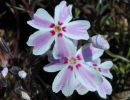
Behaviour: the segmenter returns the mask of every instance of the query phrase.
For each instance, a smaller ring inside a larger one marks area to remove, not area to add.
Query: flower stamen
[[[60,26],[55,26],[54,29],[55,32],[58,33],[62,31],[60,30],[62,30]]]
[[[75,58],[71,58],[69,61],[70,64],[76,64],[77,62]]]

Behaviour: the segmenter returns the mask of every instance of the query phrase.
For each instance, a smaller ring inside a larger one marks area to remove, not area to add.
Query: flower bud
[[[92,43],[95,47],[106,50],[110,48],[110,46],[107,40],[101,35],[96,35],[92,37],[91,40]]]

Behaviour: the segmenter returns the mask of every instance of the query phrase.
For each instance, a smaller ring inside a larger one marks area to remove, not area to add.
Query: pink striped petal
[[[81,64],[81,67],[78,67],[77,71],[76,69],[76,76],[77,78],[84,87],[85,87],[90,91],[95,91],[97,87],[99,87],[101,84],[103,80],[102,81],[102,76],[95,70],[89,67],[85,64]]]
[[[111,73],[110,74],[110,69],[113,65],[114,64],[110,61],[107,61],[99,65],[100,71],[100,73],[106,77],[110,78],[111,80],[113,77]]]
[[[76,48],[74,44],[71,40],[68,39],[63,36],[59,36],[61,37],[57,37],[55,41],[55,44],[53,50],[53,55],[55,59],[67,57],[67,58],[71,56],[74,56],[76,53]]]
[[[62,89],[62,93],[67,97],[72,95],[75,89],[75,83],[76,81],[74,71],[73,71],[71,75],[68,77],[70,77],[66,82],[64,88]]]
[[[49,72],[56,72],[61,70],[65,67],[67,67],[66,64],[60,63],[61,62],[57,62],[49,64],[44,67],[43,68],[44,71]]]
[[[97,91],[99,95],[103,98],[106,98],[106,95],[110,95],[112,92],[112,87],[110,83],[109,84],[108,80],[106,80],[103,76],[103,82],[100,86]]]
[[[27,23],[31,26],[37,29],[44,30],[50,30],[50,26],[53,22],[54,24],[54,22],[53,18],[49,15],[47,11],[41,8],[39,8],[36,12],[33,17],[33,20],[28,21]]]
[[[72,5],[67,6],[66,1],[61,1],[61,3],[60,4],[56,6],[55,11],[55,17],[54,15],[55,19],[54,17],[55,21],[55,24],[58,24],[58,22],[67,23],[72,19],[72,10],[71,12],[72,8]]]
[[[86,61],[93,61],[97,59],[101,56],[102,56],[102,55],[104,51],[105,50],[99,49],[95,47],[90,43],[91,44],[87,44],[83,46],[83,47],[79,49],[76,55],[78,55],[83,59]]]
[[[90,24],[88,21],[82,20],[78,20],[80,21],[75,21],[71,22],[66,25],[66,32],[63,34],[70,38],[71,38],[75,40],[82,40],[80,39],[84,40],[88,40],[89,38],[89,36],[87,30],[88,28],[89,30]]]
[[[53,92],[57,93],[58,92],[64,88],[65,88],[65,87],[67,83],[70,79],[72,74],[72,71],[66,67],[64,68],[58,73],[53,82],[52,87]]]
[[[89,92],[87,88],[85,87],[80,83],[78,85],[77,83],[76,90],[78,93],[78,94],[83,95],[87,94]]]
[[[50,47],[54,40],[54,36],[53,38],[49,32],[44,32],[46,33],[39,31],[38,31],[36,32],[30,36],[28,41],[27,42],[28,47],[29,46],[33,46],[33,54],[36,55],[41,55],[45,53]]]

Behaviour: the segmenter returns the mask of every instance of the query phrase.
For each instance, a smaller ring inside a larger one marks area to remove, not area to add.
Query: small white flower
[[[31,100],[30,96],[25,92],[23,91],[21,91],[22,98],[26,100]]]
[[[23,79],[26,78],[27,74],[24,70],[22,70],[18,72],[19,77]]]
[[[6,66],[1,72],[1,74],[3,75],[4,79],[8,73],[8,68]]]

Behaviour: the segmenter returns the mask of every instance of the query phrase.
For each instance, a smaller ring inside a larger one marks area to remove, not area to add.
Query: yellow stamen
[[[60,26],[55,26],[54,31],[58,33],[62,31],[60,30],[62,30]]]
[[[70,64],[76,64],[77,63],[75,58],[71,58],[69,61]]]

